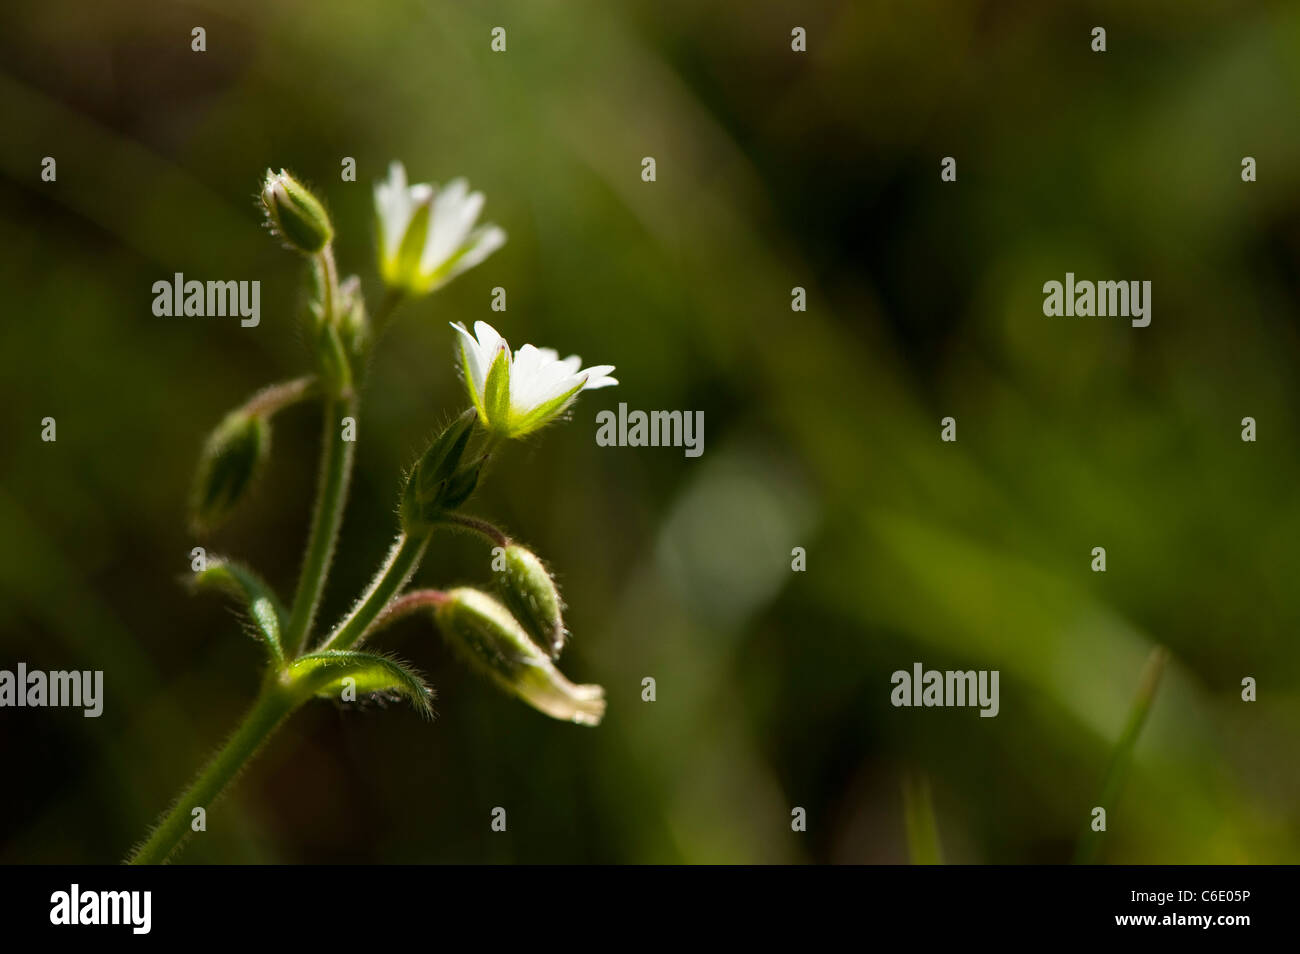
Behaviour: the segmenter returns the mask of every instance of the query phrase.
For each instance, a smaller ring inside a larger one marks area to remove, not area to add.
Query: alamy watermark
[[[151,890],[116,891],[82,891],[78,883],[73,883],[68,891],[56,891],[51,894],[50,924],[58,926],[88,925],[92,926],[115,925],[131,926],[133,933],[139,935],[151,933]]]
[[[900,670],[892,673],[891,682],[895,687],[891,693],[891,703],[896,707],[948,707],[979,706],[981,717],[997,717],[1000,708],[999,695],[999,670],[951,671],[925,670],[921,662],[915,662],[911,672]]]
[[[1151,281],[1076,281],[1073,272],[1067,272],[1064,283],[1051,279],[1043,285],[1044,300],[1043,315],[1050,317],[1122,317],[1131,318],[1132,327],[1147,327],[1151,321]]]
[[[595,419],[597,425],[596,442],[598,446],[643,447],[682,447],[686,457],[696,458],[702,455],[704,447],[704,411],[650,411],[634,410],[629,412],[627,404],[620,402],[617,412],[606,410],[598,412]]]
[[[0,707],[82,707],[84,717],[95,718],[101,716],[103,705],[103,672],[99,670],[91,671],[29,671],[25,663],[19,662],[16,671],[0,670]]]
[[[256,327],[260,322],[260,281],[211,281],[185,280],[183,273],[174,273],[173,281],[159,280],[153,284],[153,315],[161,317],[241,317],[241,327]]]

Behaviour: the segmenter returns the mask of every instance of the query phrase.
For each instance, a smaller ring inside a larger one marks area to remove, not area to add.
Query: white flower
[[[395,160],[390,166],[388,181],[375,184],[374,195],[378,224],[379,265],[383,280],[392,287],[417,295],[432,291],[483,260],[505,243],[506,233],[494,224],[475,227],[484,199],[481,192],[470,192],[465,178],[454,179],[441,188],[425,183],[408,186],[404,166]]]
[[[467,388],[484,426],[502,437],[517,438],[544,426],[564,411],[581,391],[616,385],[618,380],[608,376],[615,366],[605,364],[580,369],[581,359],[575,355],[561,360],[555,350],[525,344],[513,356],[506,341],[488,323],[477,321],[474,336],[460,323],[451,324],[461,335],[461,358]]]

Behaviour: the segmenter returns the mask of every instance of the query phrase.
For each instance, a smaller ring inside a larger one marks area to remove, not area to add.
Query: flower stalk
[[[132,864],[159,864],[167,862],[192,832],[195,808],[209,811],[252,758],[302,700],[288,688],[268,681],[240,725],[153,829],[146,840],[136,848],[128,860]]]

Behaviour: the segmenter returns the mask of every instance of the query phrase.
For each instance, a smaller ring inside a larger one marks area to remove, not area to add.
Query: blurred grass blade
[[[1105,809],[1108,824],[1132,760],[1134,750],[1158,689],[1160,680],[1169,658],[1169,652],[1164,646],[1156,646],[1149,655],[1143,670],[1139,687],[1126,724],[1115,746],[1097,805]],[[1100,832],[1092,831],[1090,814],[1079,840],[1074,859],[1075,864],[1093,863],[1101,844]]]
[[[196,588],[221,590],[234,597],[246,611],[255,633],[266,646],[273,665],[280,667],[284,662],[281,634],[286,618],[285,609],[274,592],[257,573],[240,563],[210,556],[206,569],[194,575],[193,584]]]
[[[910,864],[921,865],[939,865],[943,863],[936,817],[935,817],[928,778],[923,775],[915,776],[905,772],[902,783],[905,827]]]

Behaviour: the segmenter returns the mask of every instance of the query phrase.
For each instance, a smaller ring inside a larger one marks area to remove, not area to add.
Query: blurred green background
[[[13,3],[0,8],[0,668],[104,669],[104,716],[55,709],[0,711],[0,862],[112,862],[121,859],[240,717],[256,691],[260,651],[217,597],[188,597],[186,498],[200,442],[222,414],[264,384],[302,373],[303,268],[260,228],[255,196],[262,170],[283,165],[317,187],[337,222],[340,263],[377,301],[370,186],[399,157],[417,182],[467,175],[510,242],[483,265],[409,309],[378,353],[363,407],[351,500],[322,618],[336,620],[374,571],[394,532],[399,471],[462,400],[448,320],[490,320],[515,344],[531,341],[617,365],[621,387],[584,396],[570,422],[510,450],[469,510],[502,523],[559,569],[574,637],[562,668],[608,689],[609,716],[595,731],[557,723],[498,693],[453,658],[428,620],[406,620],[380,643],[422,668],[439,692],[433,725],[401,706],[350,711],[321,701],[292,718],[180,857],[185,862],[905,862],[902,779],[928,778],[947,861],[1066,862],[1089,815],[1151,646],[1167,644],[1173,656],[1098,857],[1107,863],[1300,861],[1300,591],[1296,586],[1300,208],[1300,8],[1286,3],[739,2],[224,2]],[[318,414],[304,406],[277,417],[272,461],[255,499],[206,545],[250,561],[287,595],[295,582],[313,492]],[[1153,324],[1042,317],[1042,283],[1065,275],[1153,282]],[[179,271],[192,278],[262,281],[262,323],[153,317],[151,283]],[[1001,711],[892,708],[890,674],[919,660],[929,668],[1001,670]],[[622,400],[634,408],[704,410],[706,451],[596,447],[594,414]],[[426,585],[488,580],[487,551],[471,538],[445,538],[417,576]],[[958,182],[939,182],[940,157],[957,157]],[[958,443],[939,442],[939,419],[957,418]],[[1108,573],[1090,572],[1091,547],[1107,547]],[[495,285],[509,290],[505,316],[488,311]],[[489,51],[491,27],[507,27],[507,53]],[[790,52],[791,27],[807,28],[808,53]],[[489,831],[492,807],[507,808],[509,832]],[[1107,27],[1108,53],[1089,50],[1094,25]],[[57,418],[58,443],[40,442],[42,417]],[[1258,679],[1259,702],[1240,701],[1242,677]],[[207,53],[190,52],[191,27],[206,27]],[[807,313],[789,310],[794,285],[808,289]],[[356,157],[358,182],[340,182],[342,157]],[[1258,443],[1239,440],[1245,415],[1258,420]],[[640,181],[642,156],[657,158],[657,182]],[[57,183],[38,178],[45,155],[57,157]],[[1240,181],[1246,155],[1258,159],[1259,182]],[[807,548],[807,572],[790,572],[794,546]],[[807,809],[808,832],[791,832],[793,807]],[[657,702],[640,701],[643,677],[657,679]]]

